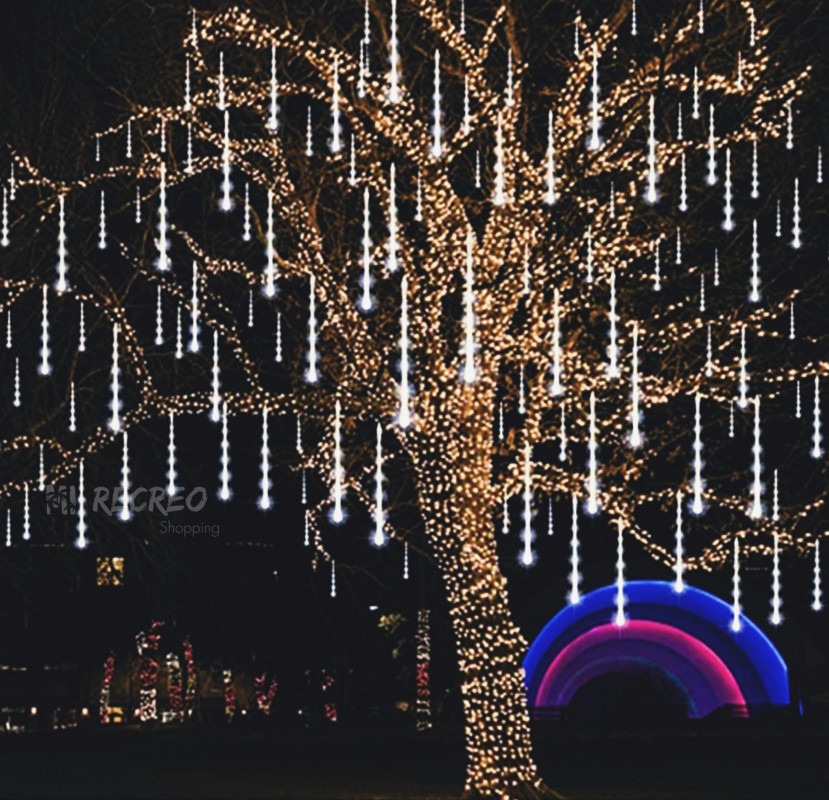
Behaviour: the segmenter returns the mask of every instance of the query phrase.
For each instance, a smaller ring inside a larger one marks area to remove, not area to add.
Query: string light
[[[759,198],[758,158],[758,146],[756,138],[752,141],[752,182],[751,197],[755,199]]]
[[[277,74],[276,51],[276,45],[271,45],[271,67],[269,89],[269,114],[267,124],[267,128],[271,131],[275,132],[278,128],[278,93]]]
[[[132,120],[130,117],[127,121],[126,144],[126,159],[131,161],[132,157]]]
[[[566,426],[565,409],[562,403],[560,411],[560,426],[559,449],[559,459],[562,463],[567,460],[567,443]]]
[[[647,176],[648,186],[646,196],[646,201],[651,204],[656,203],[658,196],[656,190],[656,183],[658,179],[656,168],[656,152],[655,123],[655,98],[652,94],[649,99],[649,125],[648,148],[648,159],[647,157],[648,169]]]
[[[398,257],[398,232],[396,199],[395,178],[395,165],[393,161],[390,166],[388,211],[388,224],[389,236],[387,244],[388,255],[387,260],[387,267],[390,273],[396,272],[399,266]]]
[[[9,509],[7,509],[6,532],[6,546],[7,548],[12,546],[11,525],[11,520],[10,513],[11,513]]]
[[[523,495],[524,503],[524,510],[523,547],[521,555],[521,564],[527,568],[535,562],[535,556],[532,549],[532,543],[534,539],[534,533],[532,529],[532,488],[531,475],[532,449],[529,442],[525,442],[524,463],[524,491]]]
[[[615,268],[611,267],[610,274],[610,284],[609,321],[609,336],[610,340],[609,351],[609,360],[608,377],[612,379],[617,379],[620,375],[618,364],[617,328],[616,324],[619,318],[616,313],[616,277]]]
[[[15,357],[15,369],[14,388],[13,407],[19,408],[21,404],[20,391],[19,357]]]
[[[404,542],[404,548],[403,571],[403,580],[408,580],[410,575],[409,568],[409,551],[408,542]]]
[[[654,244],[654,291],[661,291],[661,276],[660,253],[660,249],[661,239],[657,239]]]
[[[30,524],[29,484],[24,482],[24,501],[23,524],[23,528],[22,539],[27,542],[31,539]]]
[[[760,282],[759,278],[758,245],[757,222],[756,217],[753,221],[752,248],[752,264],[751,291],[749,296],[749,300],[754,303],[759,302],[760,298],[759,288]]]
[[[821,458],[823,454],[821,446],[822,439],[821,428],[820,395],[819,376],[815,374],[814,382],[815,386],[814,399],[813,422],[813,435],[812,439],[813,443],[811,451],[811,456],[816,459]]]
[[[811,607],[814,611],[820,611],[823,607],[822,600],[820,562],[820,539],[815,540],[815,548],[813,578],[813,599]]]
[[[779,533],[775,530],[773,534],[774,539],[773,554],[772,583],[772,611],[769,619],[771,623],[776,626],[780,625],[782,621],[781,608],[781,574],[779,564]]]
[[[799,179],[795,177],[794,186],[794,198],[793,221],[793,238],[791,244],[792,248],[799,249],[801,246],[800,212],[799,203]]]
[[[275,361],[280,364],[283,360],[282,343],[282,336],[281,313],[277,313],[276,330],[275,360]]]
[[[364,189],[363,220],[362,257],[362,294],[360,304],[361,309],[366,312],[372,309],[373,304],[370,292],[371,282],[371,275],[370,271],[371,263],[371,250],[372,244],[370,236],[370,219],[369,196],[369,189],[366,185]]]
[[[465,309],[464,318],[464,335],[463,356],[464,360],[463,377],[464,383],[469,384],[474,383],[476,379],[475,356],[476,349],[475,334],[475,326],[473,256],[473,235],[470,230],[467,235],[465,291],[464,298]]]
[[[11,310],[9,309],[6,314],[6,348],[11,350],[12,346],[12,331],[11,314]]]
[[[627,617],[625,612],[624,571],[625,573],[623,533],[623,524],[621,520],[617,520],[617,550],[616,573],[616,592],[615,599],[616,609],[614,619],[614,624],[618,627],[623,627],[627,622]]]
[[[275,241],[273,207],[273,193],[270,188],[268,191],[267,216],[266,249],[265,284],[264,292],[266,296],[270,298],[274,297],[276,292],[275,283],[276,276],[275,271]]]
[[[675,536],[676,540],[675,551],[675,561],[674,570],[675,574],[674,591],[681,594],[685,589],[684,576],[685,567],[684,562],[683,534],[682,525],[682,495],[681,491],[676,491],[676,529]]]
[[[48,327],[47,286],[45,283],[42,288],[42,310],[41,333],[41,347],[40,351],[41,359],[41,363],[39,369],[40,374],[45,376],[51,373],[51,367],[49,361],[50,350],[48,345],[49,341]]]
[[[699,90],[700,84],[698,73],[698,67],[695,66],[694,69],[692,85],[693,87],[693,95],[692,118],[696,120],[700,118]]]
[[[440,55],[438,49],[435,49],[434,79],[433,110],[432,144],[431,151],[432,156],[437,159],[441,158],[443,153],[441,119],[440,70],[439,66],[440,62]]]
[[[82,458],[79,463],[77,516],[78,514],[77,531],[77,536],[74,543],[75,547],[82,550],[86,548],[88,541],[86,537],[86,532],[87,528],[86,521],[85,497],[84,484],[84,461]]]
[[[682,248],[681,229],[677,226],[676,239],[676,250],[675,263],[678,267],[682,262]]]
[[[353,133],[351,133],[350,138],[349,169],[349,177],[348,181],[351,188],[356,187],[357,183],[356,164],[355,141],[355,137]]]
[[[789,339],[794,341],[795,337],[795,324],[794,307],[794,303],[790,301],[790,322]]]
[[[596,515],[599,510],[597,469],[597,460],[596,456],[598,447],[596,440],[596,423],[595,400],[595,392],[591,392],[590,397],[589,426],[588,455],[588,464],[589,474],[587,482],[588,495],[586,507],[587,514]]]
[[[462,132],[465,137],[469,136],[471,132],[470,100],[469,95],[469,75],[464,75],[464,90],[463,111]]]
[[[752,449],[753,455],[753,467],[752,500],[749,515],[752,519],[758,519],[762,517],[763,513],[763,508],[761,502],[761,496],[763,488],[760,478],[762,468],[761,461],[760,430],[760,398],[758,396],[754,398],[754,444]]]
[[[223,52],[219,52],[219,67],[217,87],[217,108],[222,112],[226,110],[226,97],[225,86],[224,63],[224,59]]]
[[[342,523],[344,519],[344,515],[342,507],[342,502],[344,493],[343,486],[344,471],[342,463],[341,434],[341,406],[338,398],[335,404],[334,435],[334,460],[333,477],[332,500],[333,504],[332,521],[336,524]]]
[[[332,133],[331,150],[334,154],[340,152],[342,148],[341,138],[342,128],[340,120],[339,73],[339,58],[336,54],[334,57],[333,72],[332,109]]]
[[[251,224],[250,211],[249,188],[249,184],[247,181],[245,184],[244,206],[243,227],[242,239],[247,242],[251,240]]]
[[[70,432],[75,432],[77,428],[76,423],[75,392],[75,386],[74,381],[70,381],[70,397],[69,420],[69,428]],[[15,404],[19,404],[19,394],[16,398],[18,402]]]
[[[221,446],[220,467],[220,488],[218,494],[219,500],[226,501],[231,498],[231,493],[229,485],[230,474],[228,469],[229,465],[228,415],[227,404],[226,400],[222,402],[221,414],[222,430]]]
[[[709,104],[709,128],[708,151],[708,172],[707,181],[708,185],[713,185],[717,183],[716,168],[716,154],[715,135],[714,112],[714,104]]]
[[[572,494],[572,501],[571,549],[570,562],[571,567],[570,576],[570,590],[568,600],[571,605],[575,605],[579,603],[581,598],[579,588],[581,580],[581,575],[579,571],[579,551],[578,528],[578,499],[576,494]]]
[[[67,267],[66,260],[66,246],[65,223],[65,194],[60,194],[59,199],[58,243],[58,279],[55,287],[58,293],[62,293],[69,288],[66,278]]]
[[[733,554],[732,602],[732,619],[730,625],[732,632],[737,633],[742,630],[740,595],[740,582],[739,541],[738,537],[734,537]]]
[[[505,177],[504,154],[502,115],[500,111],[497,116],[495,148],[494,187],[494,192],[492,200],[495,206],[500,206],[504,205],[506,201],[505,190]]]
[[[261,455],[261,476],[260,485],[261,493],[259,501],[259,505],[260,509],[265,510],[269,509],[272,504],[270,494],[272,483],[269,477],[270,468],[268,442],[268,409],[265,405],[262,410],[262,444],[260,453]]]
[[[686,164],[686,159],[684,151],[681,155],[681,166],[680,189],[679,210],[683,212],[688,210],[687,197],[687,187]]]
[[[391,0],[391,11],[389,33],[389,57],[390,69],[388,77],[389,81],[388,96],[389,103],[395,104],[399,102],[401,96],[400,87],[400,60],[398,52],[397,25],[397,0]]]
[[[375,461],[375,499],[373,512],[375,527],[373,538],[373,544],[377,547],[381,547],[385,545],[386,539],[384,531],[385,521],[385,515],[383,505],[383,483],[384,477],[382,469],[383,463],[382,440],[382,425],[378,422],[376,426],[376,433],[377,439]]]
[[[219,356],[218,330],[214,330],[213,340],[212,377],[212,386],[210,419],[214,422],[218,422],[221,417],[221,396],[219,390],[220,381]]]
[[[598,131],[600,123],[599,118],[599,97],[598,74],[598,50],[597,43],[594,41],[592,49],[593,62],[592,63],[592,85],[591,92],[592,96],[591,109],[591,134],[589,146],[591,150],[598,150],[601,145]]]
[[[310,104],[307,109],[306,134],[306,142],[305,155],[310,159],[313,155],[313,145],[312,122],[312,110]]]
[[[176,315],[176,334],[175,355],[176,359],[181,359],[184,354],[183,348],[182,325],[181,306],[177,304]]]
[[[505,93],[505,106],[508,108],[514,106],[513,75],[512,51],[509,47],[507,50],[507,69]]]
[[[637,34],[637,25],[636,4],[636,0],[632,0],[631,23],[631,34],[635,37]]]
[[[560,294],[557,287],[554,291],[554,316],[553,339],[553,361],[552,370],[553,380],[550,388],[551,394],[555,397],[559,397],[563,392],[562,377],[562,362],[561,343],[560,320]]]
[[[159,285],[157,289],[156,316],[156,323],[155,344],[160,347],[164,342],[163,334],[162,319],[161,286]]]
[[[694,456],[693,500],[691,507],[692,513],[699,515],[703,513],[704,509],[702,497],[703,483],[701,473],[703,463],[701,456],[702,447],[701,436],[701,416],[700,411],[701,397],[698,391],[695,396],[694,445],[693,444]]]
[[[4,186],[3,190],[2,213],[2,233],[0,236],[0,245],[6,247],[10,244],[8,220],[8,200],[6,188]]]
[[[730,147],[726,147],[725,190],[725,198],[724,215],[723,230],[730,231],[734,229],[732,198],[731,167],[731,152]]]
[[[746,350],[746,337],[745,333],[746,327],[743,323],[741,327],[739,370],[739,393],[738,404],[740,408],[745,409],[748,404],[748,380]]]
[[[118,345],[119,327],[118,323],[113,323],[113,341],[112,356],[111,379],[111,401],[110,405],[111,415],[109,423],[109,427],[112,431],[117,433],[121,428],[120,410],[122,406],[120,398],[120,383],[119,350]]]
[[[502,527],[501,531],[503,535],[508,535],[510,528],[509,521],[508,498],[507,488],[504,486],[502,494]]]
[[[312,272],[310,276],[309,305],[309,345],[308,358],[309,366],[306,374],[306,378],[310,383],[314,383],[318,380],[317,361],[317,356],[316,311],[315,278]]]
[[[518,413],[522,415],[527,414],[526,401],[526,394],[524,372],[524,367],[522,364],[519,368],[519,388],[518,409]]]
[[[778,471],[776,468],[773,473],[773,489],[772,512],[772,521],[779,521],[779,496],[778,475]]]
[[[639,368],[638,347],[639,335],[638,324],[634,321],[632,335],[632,355],[631,378],[631,430],[629,441],[632,448],[639,448],[642,444],[642,438],[640,428],[641,417],[640,406],[640,385]]]
[[[248,320],[247,324],[248,328],[254,328],[253,298],[253,293],[251,289],[248,294]]]
[[[801,412],[801,399],[800,380],[796,380],[796,401],[795,418],[800,419],[802,415]]]
[[[792,101],[790,100],[786,103],[787,113],[787,124],[786,145],[786,149],[792,150],[794,146],[793,141],[793,122]]]
[[[547,532],[548,536],[553,536],[554,532],[553,521],[553,515],[552,498],[548,498],[548,523]]]
[[[166,491],[169,497],[174,497],[177,493],[176,478],[177,480],[177,472],[175,466],[176,462],[175,439],[175,433],[174,426],[175,414],[171,410],[168,414],[169,423],[168,444],[167,450],[168,454],[167,484]]]
[[[401,283],[401,327],[400,348],[401,352],[400,363],[399,408],[397,421],[399,426],[405,430],[411,423],[409,374],[408,302],[408,284],[406,275],[403,275]]]
[[[129,521],[131,517],[130,504],[130,493],[128,456],[128,432],[125,428],[122,432],[122,457],[121,480],[121,504],[118,516],[121,521]]]

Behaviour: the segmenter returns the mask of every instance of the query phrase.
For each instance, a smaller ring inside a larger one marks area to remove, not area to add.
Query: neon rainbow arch
[[[743,614],[741,631],[730,631],[731,607],[710,593],[688,586],[678,594],[672,583],[660,581],[633,581],[625,584],[628,621],[622,628],[613,624],[616,586],[606,586],[585,595],[579,604],[567,606],[548,622],[531,646],[523,663],[529,704],[533,709],[564,708],[583,685],[602,674],[639,671],[643,665],[655,667],[686,696],[689,717],[703,717],[725,706],[755,714],[789,703],[788,667],[768,637]]]

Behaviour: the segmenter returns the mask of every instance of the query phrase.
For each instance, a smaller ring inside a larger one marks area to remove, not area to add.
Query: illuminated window
[[[123,585],[124,575],[124,561],[123,557],[97,557],[96,562],[97,586],[119,586]]]

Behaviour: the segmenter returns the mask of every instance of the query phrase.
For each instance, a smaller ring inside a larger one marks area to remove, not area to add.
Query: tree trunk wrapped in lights
[[[809,79],[808,70],[780,76],[768,31],[747,0],[711,0],[704,13],[718,21],[704,32],[695,7],[639,19],[631,37],[630,3],[622,2],[605,22],[576,16],[577,56],[541,53],[561,81],[540,91],[522,41],[533,40],[512,3],[496,6],[484,21],[466,15],[464,29],[433,0],[400,3],[412,35],[435,42],[412,49],[394,0],[391,21],[373,6],[385,29],[380,45],[369,29],[356,44],[333,35],[308,42],[290,24],[269,25],[239,7],[194,20],[185,40],[187,103],[133,107],[130,117],[101,132],[102,161],[86,177],[57,185],[44,177],[22,154],[15,155],[17,198],[9,208],[9,301],[47,289],[23,256],[52,229],[60,207],[74,210],[60,239],[63,297],[43,304],[42,359],[60,363],[75,356],[48,333],[47,316],[71,313],[65,295],[82,300],[88,322],[116,331],[111,411],[123,432],[156,418],[223,410],[222,482],[228,496],[229,465],[228,415],[302,413],[305,441],[294,467],[319,472],[330,484],[330,497],[307,509],[308,540],[336,577],[327,521],[354,507],[375,515],[374,530],[401,541],[381,503],[384,458],[411,467],[426,536],[447,590],[462,679],[468,758],[466,793],[471,797],[523,798],[546,795],[532,760],[521,663],[526,643],[511,618],[496,549],[495,520],[504,497],[524,491],[528,516],[537,489],[618,521],[656,560],[671,566],[675,556],[639,513],[644,506],[670,513],[679,489],[701,509],[716,505],[719,516],[703,546],[687,542],[683,571],[729,565],[737,536],[742,557],[771,557],[773,548],[810,547],[829,484],[788,484],[789,501],[773,521],[762,506],[759,406],[747,394],[764,394],[772,410],[793,395],[796,381],[826,375],[829,364],[815,355],[817,336],[805,330],[783,357],[766,344],[783,341],[792,303],[809,305],[809,274],[795,269],[783,283],[772,280],[792,260],[780,244],[808,249],[807,143],[798,162],[778,163],[784,137],[793,142],[791,109]],[[162,288],[162,318],[179,320],[178,358],[214,357],[199,383],[162,391],[153,337],[158,319],[140,316],[136,291]],[[86,435],[75,448],[31,431],[9,439],[35,463],[40,446],[49,445],[48,484],[74,474],[81,460],[120,443],[119,430],[87,421]],[[80,227],[98,219],[101,188],[110,186],[108,244],[129,264],[129,281],[102,284],[93,262],[80,258]],[[792,238],[763,237],[752,269],[745,234],[756,217],[770,230],[771,200],[762,186],[779,186]],[[239,241],[230,242],[184,207],[194,191],[210,195],[214,215],[235,205]],[[756,409],[754,459],[724,455],[730,408],[739,394],[743,440]],[[660,241],[671,242],[682,221],[683,265],[660,265]],[[37,488],[36,466],[5,483],[4,498]],[[279,337],[264,357],[248,324],[253,315]],[[146,221],[128,229],[114,209],[131,207],[137,189]],[[719,239],[732,257],[700,296]],[[821,456],[819,394],[816,383],[811,453]],[[735,52],[750,30],[750,43],[730,66],[701,56]],[[494,443],[493,420],[505,407],[508,431]],[[267,440],[261,445],[263,498],[269,491]],[[700,392],[701,435],[693,442],[694,395]],[[749,200],[743,185],[751,170],[759,198]],[[143,144],[123,160],[127,134]],[[288,390],[268,390],[274,368]],[[181,353],[182,315],[191,352]],[[738,478],[715,478],[737,463]],[[250,286],[263,290],[251,312]],[[759,140],[759,190],[753,151]],[[612,53],[629,49],[631,63]]]

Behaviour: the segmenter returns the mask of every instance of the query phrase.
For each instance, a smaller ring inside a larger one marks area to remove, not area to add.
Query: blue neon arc
[[[718,656],[735,678],[750,710],[763,710],[771,706],[786,705],[789,701],[789,684],[786,664],[768,637],[750,620],[742,615],[742,629],[737,633],[731,632],[732,609],[728,604],[710,593],[688,586],[680,593],[676,592],[672,583],[660,581],[633,581],[625,584],[628,617],[632,620],[644,620],[661,623],[680,630],[703,643]],[[546,674],[557,655],[575,640],[596,628],[612,622],[615,613],[616,587],[611,584],[584,595],[578,604],[566,606],[548,622],[531,645],[523,664],[530,706],[538,705],[539,695]]]

